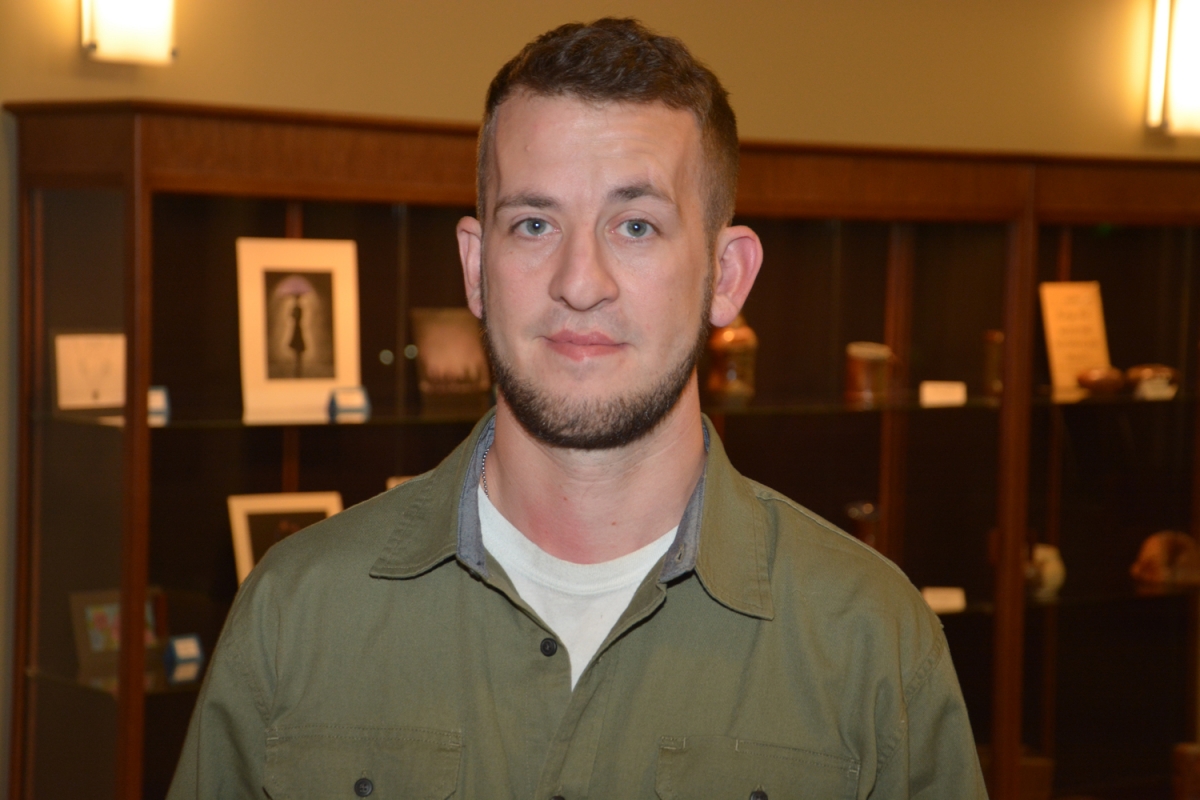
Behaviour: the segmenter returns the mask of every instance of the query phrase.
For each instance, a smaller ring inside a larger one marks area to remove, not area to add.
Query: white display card
[[[62,410],[107,409],[123,407],[125,403],[125,374],[126,340],[124,333],[73,333],[54,335],[57,407]]]
[[[1081,282],[1042,282],[1039,287],[1052,382],[1054,390],[1078,391],[1078,375],[1087,369],[1111,367],[1099,283],[1094,281]]]

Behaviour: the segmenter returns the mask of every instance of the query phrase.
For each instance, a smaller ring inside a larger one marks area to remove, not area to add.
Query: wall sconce
[[[1155,0],[1154,5],[1152,43],[1147,114],[1147,125],[1174,134],[1200,134],[1200,0]]]
[[[174,56],[174,0],[81,0],[81,31],[82,45],[89,58],[100,61],[151,64],[169,64]]]

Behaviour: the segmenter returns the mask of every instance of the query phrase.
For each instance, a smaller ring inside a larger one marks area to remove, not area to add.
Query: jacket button
[[[558,643],[553,638],[547,637],[540,642],[540,651],[544,656],[549,657],[555,655],[558,649]]]
[[[768,800],[768,796],[767,792],[761,789],[756,789],[750,793],[749,800]]]
[[[374,788],[373,783],[369,778],[361,778],[354,783],[354,791],[356,796],[364,798],[372,794]]]

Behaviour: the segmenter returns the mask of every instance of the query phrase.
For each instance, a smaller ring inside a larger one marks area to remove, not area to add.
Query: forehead
[[[566,174],[603,173],[622,179],[633,178],[672,183],[695,176],[701,168],[703,156],[699,123],[690,111],[670,108],[663,103],[593,102],[569,96],[548,97],[521,92],[503,103],[496,112],[491,162],[490,196],[524,188],[512,184],[531,180],[548,179]]]

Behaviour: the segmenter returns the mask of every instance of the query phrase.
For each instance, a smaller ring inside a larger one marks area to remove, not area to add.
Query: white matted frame
[[[267,239],[241,237],[237,241],[240,348],[244,422],[253,424],[314,423],[329,421],[329,398],[334,389],[361,386],[356,242],[346,240]]]
[[[277,541],[307,526],[341,512],[343,505],[340,493],[335,491],[244,495],[232,495],[227,498],[238,581],[239,586],[268,548]]]
[[[126,338],[123,332],[53,332],[55,375],[56,404],[57,410],[70,411],[122,408],[125,404],[125,376]]]

